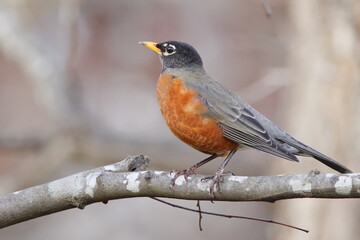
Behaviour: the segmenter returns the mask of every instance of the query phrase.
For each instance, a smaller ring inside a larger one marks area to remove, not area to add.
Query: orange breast
[[[231,141],[223,137],[222,131],[217,122],[210,118],[203,116],[208,110],[198,98],[196,92],[191,89],[186,87],[180,78],[174,78],[168,74],[162,74],[159,78],[157,85],[157,96],[161,111],[166,123],[173,133],[181,140],[199,151],[209,154],[217,154],[221,155],[225,154],[231,150],[238,148],[238,144]]]

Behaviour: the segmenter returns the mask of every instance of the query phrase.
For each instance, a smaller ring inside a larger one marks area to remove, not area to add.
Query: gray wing
[[[185,81],[186,85],[197,91],[198,95],[209,110],[208,115],[220,122],[225,137],[237,143],[283,158],[294,161],[298,161],[295,155],[290,151],[292,147],[286,145],[279,141],[273,136],[272,131],[280,131],[280,129],[269,120],[259,113],[243,100],[218,82],[211,79],[198,81]],[[275,129],[269,129],[269,126],[275,127]]]

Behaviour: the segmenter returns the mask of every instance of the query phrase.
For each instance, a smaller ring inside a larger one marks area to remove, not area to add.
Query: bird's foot
[[[210,195],[213,200],[215,197],[215,189],[217,192],[221,192],[220,185],[220,183],[223,177],[229,175],[234,176],[235,174],[231,172],[224,172],[223,169],[218,169],[214,176],[205,177],[200,180],[204,181],[208,181],[211,180],[210,189]]]
[[[186,182],[188,181],[188,177],[192,174],[194,174],[194,172],[197,167],[196,167],[193,166],[188,169],[182,170],[173,170],[169,173],[172,175],[173,173],[174,175],[171,180],[170,185],[170,189],[172,189],[174,187],[176,179],[180,177],[180,176],[184,176],[184,178]]]

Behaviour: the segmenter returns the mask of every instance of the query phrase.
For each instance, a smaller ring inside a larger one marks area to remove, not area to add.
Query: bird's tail
[[[308,146],[295,139],[290,136],[288,136],[286,143],[287,144],[299,151],[297,152],[292,154],[305,156],[312,157],[326,165],[331,168],[341,173],[352,173],[352,171],[340,163],[323,154]]]
[[[321,156],[317,155],[313,155],[311,156],[329,167],[341,173],[352,173],[352,171],[348,169],[348,168],[336,161],[322,154],[319,155]]]

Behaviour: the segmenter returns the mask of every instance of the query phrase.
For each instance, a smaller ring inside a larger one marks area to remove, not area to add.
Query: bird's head
[[[178,41],[167,41],[162,43],[148,42],[141,42],[139,43],[158,53],[160,57],[164,71],[167,69],[194,68],[202,68],[203,64],[200,56],[196,50],[190,45],[186,43]]]

